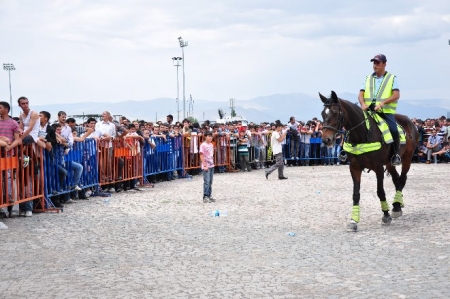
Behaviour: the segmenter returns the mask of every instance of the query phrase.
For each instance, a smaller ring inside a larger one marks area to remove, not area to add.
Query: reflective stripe
[[[358,206],[353,206],[352,208],[351,219],[356,222],[359,223],[360,219],[360,207]]]
[[[346,152],[351,154],[358,155],[378,150],[381,148],[381,142],[367,143],[353,145],[349,143],[345,142],[344,143],[343,148]]]
[[[382,96],[386,88],[387,84],[390,80],[392,76],[389,72],[384,78],[380,87],[378,91],[376,101],[380,102],[379,101],[381,100],[381,96]],[[375,81],[375,78],[374,79]]]
[[[374,75],[367,76],[366,81],[364,95],[364,101],[366,105],[370,106],[375,101],[375,105],[379,105],[383,101],[389,98],[393,93],[392,88],[395,75],[390,73],[386,73],[376,95],[374,95],[374,83],[375,79]],[[396,114],[397,102],[393,102],[383,106],[381,111],[388,114]]]

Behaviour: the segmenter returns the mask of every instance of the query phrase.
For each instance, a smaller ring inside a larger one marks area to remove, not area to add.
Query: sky
[[[194,100],[227,101],[232,97],[238,102],[261,96],[276,94],[304,93],[312,95],[321,92],[328,95],[330,91],[358,93],[366,75],[372,72],[371,58],[379,53],[387,55],[387,70],[398,76],[402,99],[450,99],[450,88],[448,72],[450,68],[450,0],[337,1],[333,0],[311,1],[236,0],[158,1],[88,1],[76,0],[38,1],[0,0],[0,63],[14,63],[16,70],[11,73],[13,103],[21,95],[29,98],[31,106],[54,103],[74,103],[136,101],[167,97],[176,99],[177,95],[177,69],[170,58],[183,56],[178,37],[189,43],[184,49],[186,99],[191,94]],[[0,100],[9,102],[8,71],[0,72]],[[179,95],[183,98],[183,70],[179,67]]]

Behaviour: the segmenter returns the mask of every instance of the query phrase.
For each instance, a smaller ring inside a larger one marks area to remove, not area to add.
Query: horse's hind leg
[[[410,166],[410,163],[404,163],[402,166],[402,172],[401,177],[398,173],[395,167],[391,165],[387,165],[386,167],[392,178],[396,191],[394,198],[392,212],[392,217],[395,218],[402,216],[402,208],[404,205],[403,200],[403,196],[402,191],[405,185],[406,181],[406,174],[409,170]]]
[[[381,205],[381,208],[384,214],[382,218],[382,225],[390,225],[392,219],[389,213],[389,206],[386,200],[386,197],[383,184],[384,180],[384,174],[383,167],[382,164],[376,172],[377,184],[377,196],[379,197]]]

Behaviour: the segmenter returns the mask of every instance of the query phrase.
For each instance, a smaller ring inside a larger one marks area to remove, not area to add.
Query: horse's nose
[[[322,142],[327,145],[331,143],[331,139],[329,138],[325,138],[327,139],[322,139]]]

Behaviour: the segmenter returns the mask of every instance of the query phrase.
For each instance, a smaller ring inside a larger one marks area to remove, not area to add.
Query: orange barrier
[[[230,167],[230,157],[231,153],[230,148],[230,138],[226,135],[224,136],[218,136],[214,137],[213,141],[214,151],[214,162],[215,166],[221,166],[226,167],[224,166]]]
[[[133,138],[119,139],[117,138],[112,141],[107,141],[103,140],[99,141],[98,146],[99,176],[99,185],[104,185],[113,184],[126,181],[133,179],[142,179],[143,175],[143,164],[141,146],[138,140]]]
[[[197,135],[193,134],[193,135],[183,137],[183,166],[184,170],[201,169],[201,164],[199,151],[201,143],[205,140],[203,135]],[[230,168],[230,156],[231,152],[230,145],[230,139],[226,136],[215,136],[212,142],[214,149],[214,162],[215,166],[221,166]]]
[[[9,151],[4,151],[4,148],[0,149],[0,208],[9,207],[16,204],[34,200],[34,207],[33,211],[38,212],[48,210],[45,208],[44,185],[43,166],[43,154],[42,149],[34,144],[21,145],[14,149]]]

